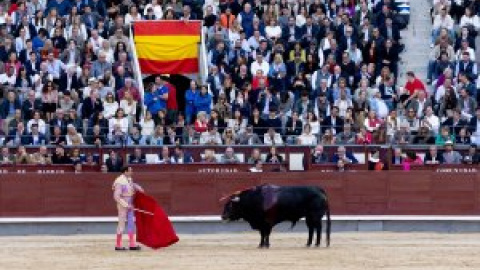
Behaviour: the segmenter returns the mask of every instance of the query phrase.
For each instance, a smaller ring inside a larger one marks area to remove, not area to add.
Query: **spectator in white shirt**
[[[248,42],[249,47],[253,50],[255,50],[259,48],[260,44],[261,41],[265,39],[263,36],[261,36],[259,31],[257,30],[255,30],[252,36],[247,40]]]
[[[104,115],[106,119],[108,119],[112,118],[115,114],[119,106],[118,102],[116,102],[112,92],[109,92],[106,96],[103,104],[104,108]]]
[[[141,129],[141,133],[143,136],[147,136],[147,138],[148,138],[153,135],[153,133],[155,128],[155,124],[151,114],[148,110],[145,113],[144,117],[140,122]]]
[[[155,16],[157,20],[159,20],[163,18],[163,14],[162,5],[158,3],[158,0],[152,0],[152,2],[151,3],[146,5],[144,9],[144,16],[146,16],[149,8],[152,8]]]
[[[468,42],[467,40],[463,40],[461,43],[461,46],[457,51],[455,56],[457,61],[462,61],[463,54],[464,52],[468,52],[469,56],[469,60],[474,61],[476,60],[475,54],[475,50],[471,47],[470,47]]]
[[[433,48],[435,41],[439,34],[441,29],[443,28],[447,29],[452,40],[453,40],[454,34],[453,29],[454,25],[454,21],[451,17],[447,12],[446,6],[442,7],[439,14],[435,16],[433,25],[432,34],[432,39],[431,48]]]
[[[427,106],[425,110],[425,115],[423,119],[420,124],[422,125],[420,126],[425,126],[429,128],[430,131],[434,133],[435,137],[437,135],[439,131],[440,123],[439,119],[435,114],[434,116],[433,110],[431,106]]]
[[[92,46],[92,48],[95,54],[97,54],[98,50],[100,50],[102,46],[103,42],[104,39],[99,35],[97,30],[95,29],[94,28],[91,32],[91,36],[89,40],[89,42]]]
[[[268,62],[264,61],[263,59],[263,55],[259,52],[257,52],[256,57],[256,61],[252,62],[251,67],[251,72],[252,76],[255,76],[257,74],[257,70],[262,70],[263,72],[263,74],[268,74],[270,66],[269,66]]]
[[[280,134],[276,132],[274,128],[269,128],[267,132],[264,136],[264,144],[267,145],[279,145],[283,144],[283,140]]]
[[[218,132],[216,127],[208,127],[208,129],[207,131],[202,133],[200,139],[200,144],[205,145],[222,145],[222,140],[220,135]]]
[[[478,16],[472,13],[472,9],[469,7],[467,7],[466,6],[464,15],[461,17],[460,22],[460,26],[461,28],[466,27],[473,27],[473,29],[478,30],[480,27],[480,21]]]
[[[269,25],[265,27],[265,32],[268,39],[276,40],[280,38],[282,33],[282,30],[280,26],[279,26],[274,18],[271,18],[270,21]]]
[[[69,124],[67,126],[67,130],[66,141],[67,145],[71,145],[84,144],[84,142],[82,134],[78,133],[74,126],[75,125]]]
[[[142,19],[141,14],[139,13],[136,5],[131,5],[130,8],[130,12],[125,15],[125,25],[129,26],[133,21],[140,20]]]
[[[303,128],[303,132],[302,133],[298,138],[297,143],[301,145],[316,145],[317,143],[317,139],[315,135],[313,134],[312,133],[310,124],[305,124]]]
[[[35,111],[32,119],[28,121],[27,126],[27,132],[31,132],[31,127],[33,124],[37,124],[38,128],[38,131],[43,134],[46,134],[46,124],[44,120],[42,119],[39,111]]]
[[[10,66],[6,71],[5,73],[1,74],[0,75],[0,84],[3,85],[7,85],[14,86],[16,81],[15,68],[14,66]]]
[[[121,131],[125,134],[129,133],[128,132],[129,125],[129,121],[127,117],[125,117],[124,112],[125,111],[121,108],[118,108],[113,118],[109,119],[109,133],[111,133],[116,125],[120,126]]]

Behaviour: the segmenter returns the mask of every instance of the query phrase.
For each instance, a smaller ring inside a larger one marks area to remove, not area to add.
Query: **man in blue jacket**
[[[144,102],[150,112],[154,118],[157,117],[159,110],[166,110],[166,103],[168,99],[168,87],[160,76],[155,77],[155,83],[150,90],[150,92],[145,93]]]
[[[43,133],[39,132],[38,125],[39,124],[32,124],[31,127],[31,131],[29,135],[27,136],[26,143],[28,145],[36,145],[34,146],[42,145],[46,145],[47,143],[47,141],[45,136]]]
[[[65,16],[69,14],[71,7],[70,1],[66,0],[53,0],[48,2],[47,7],[45,11],[45,15],[49,13],[51,9],[55,8],[60,16]]]
[[[202,86],[201,89],[200,93],[195,97],[194,106],[195,106],[195,110],[197,113],[202,111],[206,113],[209,117],[211,110],[212,97],[210,93],[208,93],[207,86]]]
[[[358,161],[352,153],[348,151],[345,150],[347,149],[343,146],[339,146],[337,150],[337,153],[334,154],[332,160],[333,163],[337,164],[339,160],[341,160],[346,164],[356,164],[360,163]]]
[[[8,135],[4,142],[4,145],[12,145],[16,146],[21,145],[28,145],[29,143],[29,137],[24,125],[23,122],[19,122],[16,129],[11,130]]]

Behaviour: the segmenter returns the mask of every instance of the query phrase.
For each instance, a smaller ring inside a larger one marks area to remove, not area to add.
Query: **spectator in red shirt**
[[[262,70],[260,69],[258,70],[257,70],[255,75],[252,79],[252,89],[256,89],[262,87],[268,87],[269,85],[268,78],[264,75]]]
[[[357,133],[355,143],[358,144],[370,144],[372,141],[372,135],[369,131],[368,133],[365,127],[361,127],[359,133]]]
[[[167,110],[167,119],[172,123],[176,122],[178,112],[177,93],[175,86],[169,83],[165,83],[168,89],[168,93],[167,106],[166,104]]]
[[[406,73],[407,75],[407,82],[404,87],[406,91],[402,97],[401,98],[402,102],[406,103],[408,102],[416,96],[416,92],[419,91],[424,91],[427,95],[426,90],[426,88],[424,84],[420,79],[416,78],[414,72],[410,71]]]
[[[200,133],[206,132],[208,128],[208,120],[207,120],[205,112],[200,112],[197,114],[197,118],[194,124],[194,126],[195,132]]]

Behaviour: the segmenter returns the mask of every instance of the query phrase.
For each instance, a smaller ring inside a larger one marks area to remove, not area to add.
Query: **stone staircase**
[[[422,81],[426,82],[427,76],[427,68],[429,56],[431,50],[430,46],[431,40],[430,40],[432,25],[430,17],[431,0],[410,0],[410,21],[408,29],[401,31],[402,41],[405,45],[405,50],[401,55],[402,60],[399,64],[399,72],[398,85],[403,86],[406,81],[406,71],[413,71]]]

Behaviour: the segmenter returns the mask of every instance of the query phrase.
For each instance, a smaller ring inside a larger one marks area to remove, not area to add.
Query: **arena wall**
[[[333,215],[480,215],[480,199],[479,194],[480,174],[470,169],[449,169],[433,171],[392,171],[378,172],[360,171],[343,173],[318,171],[281,173],[277,172],[255,174],[221,168],[211,168],[203,171],[187,172],[179,170],[170,172],[144,172],[136,170],[135,180],[142,185],[149,194],[153,195],[171,216],[220,215],[222,204],[219,199],[235,191],[245,189],[261,183],[270,183],[282,185],[318,185],[324,187],[328,192]],[[115,206],[113,202],[111,184],[117,174],[85,173],[76,174],[51,170],[32,173],[3,173],[0,177],[0,218],[17,217],[107,217],[115,215]]]

